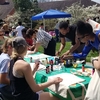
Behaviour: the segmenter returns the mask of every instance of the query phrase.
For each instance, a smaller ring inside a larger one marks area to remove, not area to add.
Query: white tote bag
[[[89,84],[85,98],[85,100],[100,100],[100,71],[95,69],[95,72],[91,79],[91,80]]]

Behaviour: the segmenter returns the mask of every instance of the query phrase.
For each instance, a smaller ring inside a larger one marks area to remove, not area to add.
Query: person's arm
[[[74,59],[72,58],[76,59],[81,58],[85,58],[88,54],[92,48],[92,45],[88,44],[89,45],[84,46],[82,53],[74,53],[70,55],[64,55],[62,59]]]
[[[36,43],[34,50],[35,51],[31,51],[27,54],[32,54],[37,52],[39,47],[41,44],[40,43]]]
[[[32,72],[33,74],[34,75],[36,71],[37,71],[39,67],[40,61],[36,61],[34,66],[32,67],[34,67]]]
[[[56,55],[59,55],[62,51],[64,48],[66,44],[66,40],[64,36],[62,39],[61,37],[61,42],[60,46],[59,51],[57,51]]]
[[[32,71],[30,66],[28,65],[30,64],[25,64],[27,65],[21,66],[21,70],[24,75],[25,78],[31,89],[35,92],[37,92],[44,89],[45,88],[46,88],[51,85],[54,84],[56,84],[62,81],[62,79],[58,77],[53,79],[41,84],[36,84],[35,80],[34,80]]]
[[[0,83],[3,84],[10,84],[10,81],[8,77],[7,78],[8,74],[8,68],[9,60],[6,60],[6,59],[2,61],[1,69],[0,78]]]
[[[7,78],[8,74],[9,73],[1,73],[0,76],[0,83],[3,84],[10,84],[10,80]]]
[[[77,49],[80,45],[80,42],[77,38],[76,40],[76,44],[70,48],[67,52],[66,52],[62,55],[67,55],[71,53],[73,53],[73,51]]]
[[[100,32],[98,35],[99,40],[100,42]]]
[[[77,53],[73,53],[73,57],[76,58],[85,58],[88,54],[92,48],[92,45],[90,44],[86,45],[85,45],[83,49],[82,53],[78,53],[77,55]]]

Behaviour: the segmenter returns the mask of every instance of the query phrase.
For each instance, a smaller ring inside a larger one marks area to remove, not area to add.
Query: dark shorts
[[[50,40],[48,45],[47,48],[44,48],[44,54],[46,54],[51,56],[55,56],[56,46],[56,42],[52,37],[51,42]]]

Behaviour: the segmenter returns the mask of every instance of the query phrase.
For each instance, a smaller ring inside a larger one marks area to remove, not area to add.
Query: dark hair
[[[45,24],[42,23],[39,25],[43,26]]]
[[[18,22],[19,25],[22,25],[22,22]]]
[[[70,21],[68,20],[65,21],[69,24],[70,24]]]
[[[89,35],[93,34],[93,30],[92,26],[88,23],[82,22],[84,21],[79,21],[75,24],[77,25],[77,30],[76,28],[77,33],[81,35],[85,35],[85,34]]]
[[[68,28],[69,24],[65,21],[61,21],[63,22],[60,22],[59,27],[60,29],[64,28],[64,29]]]
[[[23,28],[21,32],[22,32],[22,36],[25,38],[26,37],[26,33],[27,29],[25,28]]]
[[[26,36],[27,38],[31,38],[33,35],[34,34],[36,33],[34,30],[29,28],[26,32]]]

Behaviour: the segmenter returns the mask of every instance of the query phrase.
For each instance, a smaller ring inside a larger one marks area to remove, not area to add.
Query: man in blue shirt
[[[78,21],[77,23],[77,27],[76,32],[78,40],[84,43],[85,43],[85,47],[83,49],[82,53],[74,53],[70,55],[66,55],[62,56],[62,59],[74,59],[72,58],[76,59],[81,58],[85,58],[93,47],[97,49],[97,51],[99,46],[100,40],[100,30],[96,31],[96,33],[93,33],[93,31],[92,26],[88,23],[86,23],[82,21]]]

